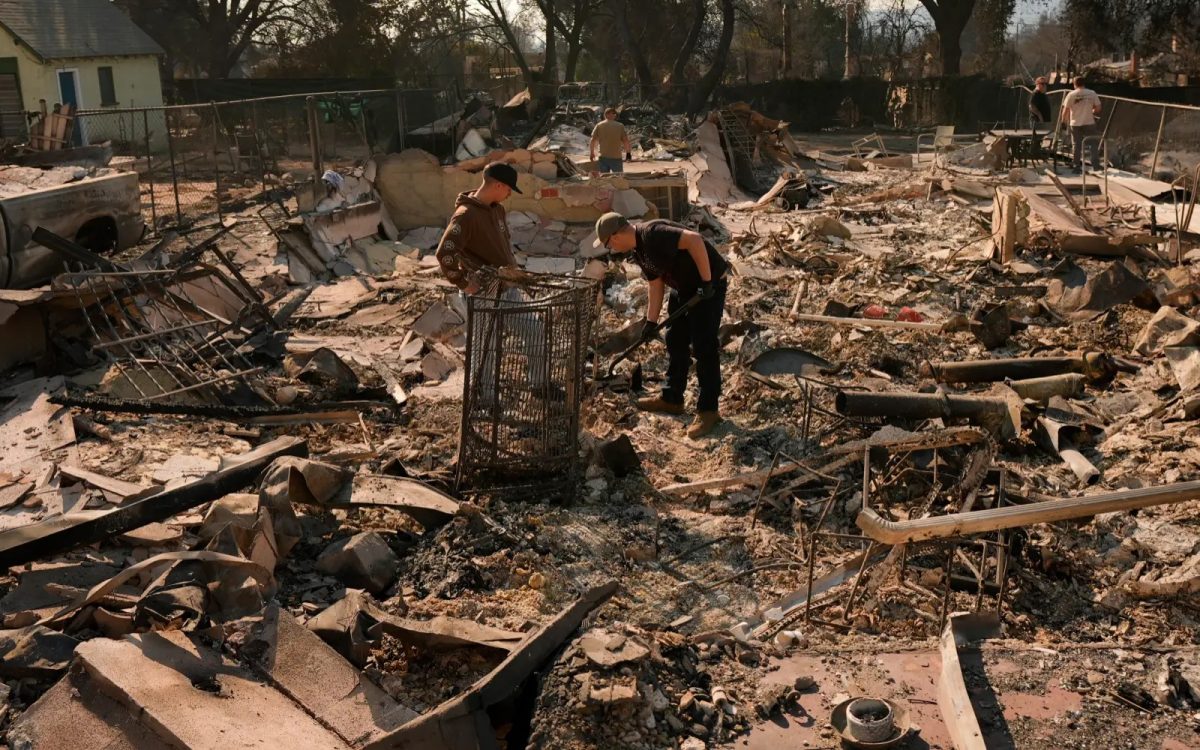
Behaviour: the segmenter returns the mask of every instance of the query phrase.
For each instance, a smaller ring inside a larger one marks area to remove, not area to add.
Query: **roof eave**
[[[11,36],[18,47],[23,46],[40,62],[47,63],[47,58],[41,54],[38,50],[31,45],[21,36],[0,20],[0,27]]]
[[[62,55],[51,57],[39,57],[42,62],[47,63],[52,63],[58,61],[83,60],[101,58],[128,58],[151,57],[165,57],[165,52],[145,52],[141,53],[105,54]]]

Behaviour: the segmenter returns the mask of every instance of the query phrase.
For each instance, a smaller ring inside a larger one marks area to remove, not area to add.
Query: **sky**
[[[1054,12],[1061,6],[1062,0],[1017,0],[1017,7],[1014,20],[1032,21],[1037,19],[1044,12]],[[869,8],[883,7],[889,4],[891,0],[866,0]],[[915,4],[917,0],[911,0]]]

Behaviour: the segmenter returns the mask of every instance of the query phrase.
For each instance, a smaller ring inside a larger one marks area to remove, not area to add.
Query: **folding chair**
[[[966,135],[955,135],[955,126],[951,125],[936,126],[933,133],[928,132],[917,135],[917,150],[918,162],[923,147],[922,143],[923,139],[929,139],[929,145],[924,147],[928,150],[932,150],[934,154],[934,164],[938,164],[938,157],[957,149],[956,141],[978,141],[978,136],[970,134]]]
[[[871,135],[854,141],[852,144],[856,158],[865,158],[872,151],[877,151],[886,158],[889,154],[879,133],[872,133]]]

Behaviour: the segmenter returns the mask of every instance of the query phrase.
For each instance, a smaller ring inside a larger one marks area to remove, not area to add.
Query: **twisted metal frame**
[[[461,489],[499,493],[535,486],[573,487],[578,478],[579,426],[587,354],[596,313],[597,283],[589,279],[536,275],[517,283],[493,279],[482,292],[467,299],[467,353],[456,485]]]

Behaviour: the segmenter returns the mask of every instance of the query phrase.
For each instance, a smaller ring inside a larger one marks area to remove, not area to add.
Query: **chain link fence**
[[[1193,173],[1200,164],[1200,107],[1177,104],[1150,102],[1101,94],[1102,111],[1096,131],[1106,145],[1109,163],[1114,167],[1143,176],[1170,182],[1180,176]],[[1058,127],[1061,107],[1068,90],[1047,91],[1051,106],[1054,147],[1061,151],[1070,151],[1070,139],[1065,130]],[[1013,124],[1019,127],[1028,127],[1031,90],[1020,86],[1016,90]]]
[[[440,132],[441,123],[453,128],[453,114],[461,108],[453,91],[385,89],[381,90],[293,95],[151,108],[80,111],[75,124],[81,145],[109,144],[113,151],[112,167],[139,173],[144,217],[153,232],[219,221],[223,215],[274,191],[289,191],[308,184],[325,169],[345,170],[361,165],[374,155],[399,151],[411,144],[429,148],[431,140],[410,135],[425,130]]]

